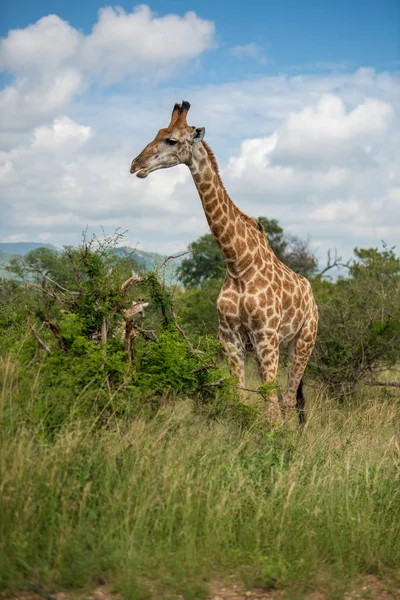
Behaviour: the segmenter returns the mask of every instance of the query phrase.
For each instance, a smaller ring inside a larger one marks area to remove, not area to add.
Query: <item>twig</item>
[[[151,339],[155,341],[159,341],[158,340],[157,336],[155,332],[156,331],[143,329],[142,328],[136,327],[136,330],[146,339]]]
[[[43,342],[39,336],[33,325],[31,323],[29,319],[29,317],[27,321],[29,328],[37,341],[40,348],[44,350],[46,353],[51,354],[51,350],[50,349],[45,342]]]
[[[193,370],[189,371],[190,374],[193,374],[201,372],[210,368],[211,368],[215,367],[215,363],[207,363],[209,364],[204,364],[203,366]]]
[[[69,311],[69,308],[65,302],[58,296],[53,292],[51,292],[44,287],[42,287],[34,283],[30,282],[29,285],[32,286],[42,293],[43,293],[49,296],[53,299],[56,300],[63,310]]]
[[[190,350],[192,354],[198,356],[200,361],[203,362],[204,368],[216,367],[216,363],[208,364],[210,363],[205,363],[202,357],[206,353],[201,350],[194,348],[191,342],[188,337],[178,323],[176,315],[173,309],[171,307],[171,313],[174,325],[178,331],[182,336],[188,345]]]
[[[108,324],[107,320],[105,316],[103,316],[103,318],[101,330],[101,341],[104,346],[107,342],[108,334]]]
[[[218,386],[222,383],[228,379],[225,377],[223,377],[213,382],[211,382],[203,384],[205,388],[206,387],[211,387]]]
[[[69,294],[75,295],[79,295],[79,292],[75,291],[71,291],[65,288],[55,281],[43,273],[42,274],[42,275],[45,279],[49,281],[58,287],[60,290]]]
[[[249,392],[253,392],[259,394],[265,402],[270,402],[274,404],[276,403],[274,402],[268,398],[266,398],[264,394],[258,389],[252,389],[246,388],[239,386],[234,386],[235,388],[236,389]],[[203,383],[204,387],[213,387],[218,386],[229,378],[223,377],[214,382],[211,382],[204,384]]]
[[[165,258],[165,260],[154,270],[157,272],[163,268],[168,261],[172,259],[176,259],[191,253],[192,251],[193,250],[189,250],[182,253],[176,255],[172,255]]]
[[[331,255],[331,250],[328,250],[327,257],[327,264],[325,268],[316,275],[315,279],[321,279],[325,273],[333,268],[338,267],[342,267],[349,268],[350,264],[350,260],[345,263],[341,263],[342,257],[337,255],[337,251],[335,248],[334,255],[333,259]]]
[[[365,382],[365,385],[376,386],[381,386],[396,387],[400,387],[400,381],[394,381],[376,380],[378,381],[373,381]]]

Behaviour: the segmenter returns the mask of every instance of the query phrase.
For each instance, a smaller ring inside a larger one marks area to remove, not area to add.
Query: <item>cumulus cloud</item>
[[[144,4],[129,13],[120,8],[107,7],[100,10],[97,21],[88,35],[83,34],[56,15],[49,15],[23,29],[11,30],[6,37],[0,40],[0,70],[9,72],[15,76],[15,80],[0,92],[0,124],[7,129],[20,129],[37,124],[60,114],[76,95],[83,92],[91,82],[114,83],[128,77],[149,81],[159,80],[168,77],[177,67],[189,62],[214,45],[214,24],[197,16],[194,12],[187,12],[184,16],[172,15],[158,17]]]
[[[213,30],[193,14],[182,17],[156,17],[143,7],[130,13],[108,9],[102,12],[92,32],[85,36],[57,17],[37,22],[23,42],[24,52],[20,53],[11,32],[0,49],[1,65],[17,75],[15,82],[0,92],[0,118],[11,131],[0,138],[0,192],[3,198],[3,239],[47,240],[59,245],[77,241],[84,226],[98,230],[101,225],[109,231],[121,227],[129,229],[129,243],[151,250],[176,251],[209,229],[187,167],[154,172],[146,181],[129,175],[130,161],[155,134],[158,128],[168,125],[172,103],[185,97],[192,102],[188,123],[206,127],[206,137],[216,154],[226,187],[235,202],[250,215],[277,218],[290,233],[310,237],[321,258],[327,248],[336,246],[347,257],[354,246],[377,245],[382,238],[393,244],[400,238],[400,88],[397,76],[364,68],[352,73],[262,77],[244,81],[193,87],[189,96],[186,89],[162,87],[162,95],[130,86],[129,94],[118,88],[111,97],[85,95],[75,104],[72,99],[85,91],[89,80],[105,81],[123,77],[162,76],[170,67],[191,59],[213,43]],[[157,45],[141,59],[142,48],[124,32],[138,24],[151,28],[151,39],[162,40],[163,27],[181,27],[193,40],[179,55],[179,39],[169,46],[171,60],[164,62]],[[68,52],[58,48],[53,57],[46,56],[55,29],[61,39],[71,41]],[[46,30],[43,40],[37,39],[37,27]],[[29,42],[33,58],[24,59]]]
[[[91,134],[90,127],[79,125],[69,118],[64,116],[55,119],[53,123],[50,127],[45,126],[39,127],[34,130],[32,145],[32,149],[38,149],[54,150],[64,146],[73,149],[85,143],[89,138]]]
[[[74,69],[67,69],[58,73],[44,73],[39,78],[32,74],[26,77],[18,78],[15,83],[0,91],[0,127],[4,130],[25,130],[41,122],[45,122],[62,112],[76,94],[84,89],[83,75]]]
[[[281,220],[294,224],[295,233],[305,235],[307,231],[318,236],[325,233],[326,239],[319,244],[326,247],[334,245],[337,238],[346,238],[339,244],[349,252],[352,246],[363,244],[379,243],[382,238],[391,243],[400,237],[400,207],[398,189],[400,166],[400,113],[398,103],[366,96],[358,103],[349,107],[340,95],[323,93],[318,100],[297,111],[291,111],[271,135],[243,140],[238,154],[229,158],[225,171],[227,182],[238,197],[249,198],[248,205],[258,209],[258,214],[263,214],[272,208],[273,215]]]
[[[262,47],[254,42],[252,42],[245,45],[237,45],[230,48],[231,55],[239,57],[245,57],[250,58],[255,60],[261,64],[266,64],[267,60]]]
[[[159,248],[170,247],[160,237],[160,233],[167,225],[170,231],[176,234],[193,232],[196,219],[201,221],[202,215],[200,205],[193,212],[185,200],[192,198],[194,206],[195,192],[191,184],[188,169],[182,166],[169,172],[159,171],[145,181],[141,181],[128,173],[131,157],[128,147],[120,145],[105,149],[99,146],[91,128],[64,116],[55,119],[50,126],[42,126],[35,128],[28,144],[0,154],[0,192],[3,198],[2,209],[6,230],[3,235],[6,240],[22,231],[26,231],[25,239],[50,239],[57,244],[70,243],[79,239],[80,233],[86,225],[98,231],[102,225],[111,231],[128,223],[139,238],[146,232],[145,239],[158,238]]]
[[[33,69],[39,71],[54,70],[66,65],[73,61],[81,45],[83,36],[78,31],[56,15],[50,15],[40,19],[35,23],[23,29],[11,30],[6,37],[0,41],[0,69],[12,72],[26,72]]]
[[[300,112],[290,114],[285,124],[280,130],[275,152],[276,159],[309,160],[314,162],[345,163],[359,157],[360,153],[364,160],[368,156],[373,156],[377,145],[384,139],[394,115],[394,111],[391,104],[375,98],[367,98],[352,110],[347,110],[343,99],[336,95],[324,93],[316,105],[306,107]]]
[[[127,13],[121,8],[114,9],[109,7],[100,10],[98,22],[94,26],[91,34],[85,38],[82,48],[82,58],[84,66],[109,81],[118,81],[126,75],[148,75],[149,72],[159,78],[167,77],[177,66],[194,58],[213,45],[214,27],[212,22],[201,19],[193,12],[188,12],[182,17],[175,15],[169,15],[162,17],[155,17],[148,6],[143,5],[134,9],[133,13]]]
[[[157,18],[147,5],[140,5],[129,14],[121,8],[108,7],[100,9],[98,19],[89,35],[84,35],[56,15],[46,16],[24,29],[10,31],[7,37],[0,42],[0,69],[12,72],[24,73],[32,70],[40,72],[70,68],[89,71],[94,76],[105,76],[108,80],[117,81],[129,74],[147,74],[168,75],[174,67],[199,55],[214,44],[214,23],[201,19],[193,12],[188,12],[182,17],[175,14]]]

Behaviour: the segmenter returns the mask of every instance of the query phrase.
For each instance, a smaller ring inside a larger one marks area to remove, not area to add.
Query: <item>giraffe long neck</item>
[[[265,241],[265,235],[259,231],[254,220],[243,213],[233,202],[226,191],[219,174],[218,165],[212,152],[206,143],[202,141],[193,153],[192,160],[189,167],[202,202],[203,208],[210,228],[226,260],[228,272],[232,275],[238,276],[245,272],[251,265],[254,257],[255,249],[263,247],[268,251],[268,246]]]

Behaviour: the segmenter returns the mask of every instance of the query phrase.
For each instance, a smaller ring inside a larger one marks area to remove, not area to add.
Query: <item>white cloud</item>
[[[188,12],[182,17],[171,15],[156,17],[147,6],[141,5],[134,9],[132,13],[126,13],[123,9],[107,7],[99,11],[99,18],[90,35],[85,38],[82,50],[82,60],[86,68],[109,81],[118,81],[126,75],[148,75],[149,71],[160,79],[167,76],[179,65],[194,58],[213,45],[214,27],[212,22],[201,19],[193,12]]]
[[[335,240],[342,238],[339,247],[345,247],[347,252],[356,245],[379,244],[382,239],[394,244],[400,236],[400,205],[398,191],[400,164],[400,105],[392,98],[384,100],[360,95],[360,101],[354,104],[354,94],[350,95],[351,101],[346,102],[344,93],[336,87],[336,94],[324,93],[314,102],[288,114],[271,135],[243,140],[238,155],[229,158],[225,172],[227,186],[237,198],[243,198],[245,208],[256,214],[270,214],[284,223],[288,221],[296,224],[296,234],[326,235],[326,248],[338,245]],[[354,79],[358,88],[359,76],[356,72]],[[370,84],[369,78],[363,79],[365,83]],[[368,84],[368,92],[373,91]]]
[[[83,34],[56,15],[49,15],[23,29],[11,30],[6,37],[0,40],[0,71],[7,71],[15,76],[14,81],[0,92],[0,125],[7,129],[22,129],[47,121],[60,114],[77,94],[82,93],[91,82],[114,83],[128,77],[149,81],[164,79],[181,66],[186,64],[214,45],[214,24],[197,16],[194,12],[187,12],[184,16],[170,15],[158,17],[145,5],[140,5],[128,13],[121,8],[106,7],[99,11],[98,20],[88,35]]]
[[[352,110],[347,110],[343,99],[336,95],[330,94],[323,94],[316,105],[307,106],[300,112],[292,112],[284,125],[280,130],[276,148],[276,159],[311,160],[315,163],[321,161],[338,164],[340,162],[347,163],[360,153],[364,160],[384,138],[394,114],[393,108],[391,104],[375,98],[366,98],[364,102],[359,104]]]
[[[63,116],[55,119],[51,127],[44,126],[38,127],[34,132],[32,147],[33,149],[37,148],[41,149],[54,150],[66,146],[71,149],[75,149],[85,143],[89,138],[91,134],[90,127],[79,125],[67,117]]]
[[[254,42],[252,42],[245,45],[237,45],[230,48],[230,52],[233,56],[250,58],[255,60],[261,64],[266,64],[267,60],[262,47]]]
[[[50,15],[23,29],[10,31],[7,37],[0,41],[0,69],[15,73],[25,73],[32,70],[42,73],[67,68],[72,68],[90,72],[92,76],[103,76],[110,81],[117,81],[130,74],[155,74],[159,76],[168,75],[176,66],[194,58],[213,45],[215,28],[212,22],[200,18],[193,12],[188,12],[182,17],[172,14],[157,18],[147,5],[139,5],[129,14],[121,8],[108,7],[100,9],[97,22],[93,27],[92,32],[86,36],[55,15]]]
[[[14,84],[6,87],[0,93],[0,127],[5,130],[25,130],[41,122],[45,122],[62,112],[76,94],[84,89],[83,78],[82,74],[77,71],[69,69],[53,74],[44,74],[40,78],[33,75],[18,79]]]
[[[16,75],[15,81],[0,92],[0,122],[10,131],[0,136],[0,188],[4,226],[3,239],[47,240],[57,245],[76,242],[86,225],[98,231],[101,225],[110,231],[118,227],[129,229],[129,243],[151,250],[176,251],[209,229],[187,167],[159,171],[143,181],[129,175],[130,161],[168,120],[173,102],[186,98],[192,102],[189,123],[207,127],[207,137],[219,161],[225,185],[235,202],[250,215],[276,217],[288,231],[306,238],[309,233],[321,256],[327,248],[336,246],[345,257],[354,246],[378,245],[381,238],[394,244],[400,235],[400,135],[400,105],[399,82],[395,75],[364,68],[354,73],[299,76],[282,75],[188,89],[154,88],[150,90],[131,86],[127,95],[115,87],[112,98],[97,90],[95,98],[85,93],[90,81],[115,81],[127,76],[136,79],[167,76],[170,69],[191,60],[213,44],[213,25],[195,15],[156,17],[143,7],[130,12],[105,8],[91,33],[85,36],[57,17],[43,18],[30,28],[10,33],[0,46],[0,64]],[[64,42],[50,57],[52,40],[57,36]],[[76,104],[72,103],[78,94],[82,96]]]
[[[0,69],[12,72],[24,72],[32,69],[40,71],[57,69],[65,65],[69,65],[69,61],[73,60],[81,45],[83,36],[78,31],[56,15],[50,15],[40,19],[35,23],[23,29],[11,30],[6,38],[2,39],[0,43]]]

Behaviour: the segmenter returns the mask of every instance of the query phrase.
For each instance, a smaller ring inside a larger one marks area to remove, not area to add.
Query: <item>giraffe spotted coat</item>
[[[247,349],[254,349],[262,382],[268,383],[277,378],[280,345],[289,345],[289,356],[290,364],[287,387],[282,398],[273,393],[266,409],[270,420],[279,420],[281,414],[290,413],[295,408],[302,377],[316,339],[318,318],[318,311],[309,282],[278,260],[268,243],[264,232],[253,219],[244,214],[231,200],[222,182],[216,160],[208,145],[203,140],[205,130],[187,125],[186,118],[190,105],[186,102],[175,105],[169,126],[159,131],[157,135],[132,162],[131,171],[141,178],[158,169],[184,164],[188,166],[199,194],[209,226],[225,258],[227,270],[225,278],[217,303],[219,319],[219,336],[230,364],[232,374],[238,377],[240,387],[244,387],[244,357]]]

